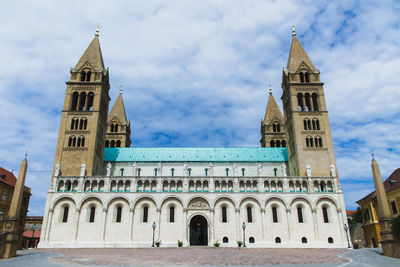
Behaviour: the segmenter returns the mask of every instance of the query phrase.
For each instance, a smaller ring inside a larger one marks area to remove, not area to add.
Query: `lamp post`
[[[348,231],[349,229],[346,223],[344,226],[344,228],[346,232],[347,241],[348,245],[348,248],[351,248],[350,244],[349,239]]]
[[[245,233],[246,225],[244,221],[242,225],[243,233],[243,247],[246,247],[245,237]]]
[[[35,248],[35,244],[34,233],[37,228],[37,226],[35,223],[32,227],[32,236],[33,248]]]
[[[155,247],[154,238],[154,237],[156,226],[155,222],[154,221],[152,225],[153,233],[152,246],[150,247]]]

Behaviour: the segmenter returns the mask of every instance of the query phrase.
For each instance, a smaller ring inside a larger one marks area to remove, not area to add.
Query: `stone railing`
[[[295,193],[302,192],[306,193],[311,192],[337,192],[337,186],[336,177],[299,177],[293,176],[275,177],[230,177],[224,176],[202,177],[164,176],[143,177],[139,176],[134,177],[128,176],[114,176],[110,177],[100,176],[84,176],[80,177],[72,176],[63,176],[59,177],[54,177],[54,181],[49,190],[51,192],[178,192],[245,192],[249,193],[270,192],[276,192]]]

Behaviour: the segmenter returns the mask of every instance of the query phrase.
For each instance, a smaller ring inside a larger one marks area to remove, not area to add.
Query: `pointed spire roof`
[[[297,71],[303,62],[311,69],[311,71],[315,72],[317,71],[315,67],[308,56],[297,37],[295,31],[293,31],[292,37],[292,41],[290,50],[287,64],[287,68],[288,70],[293,72]]]
[[[282,122],[283,122],[283,117],[278,105],[277,104],[272,94],[272,91],[270,87],[269,89],[269,95],[267,107],[264,119],[264,123],[269,123],[276,119],[277,119]]]
[[[121,123],[123,123],[127,122],[127,119],[123,101],[122,94],[122,90],[120,90],[120,92],[110,112],[108,116],[108,122],[112,120],[115,116]]]
[[[93,69],[95,71],[99,71],[104,70],[104,64],[99,41],[99,36],[97,32],[96,33],[94,38],[74,68],[74,71],[79,71],[85,64],[89,64]]]

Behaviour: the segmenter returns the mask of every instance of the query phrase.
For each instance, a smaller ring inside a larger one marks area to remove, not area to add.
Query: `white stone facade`
[[[224,247],[237,247],[237,241],[243,241],[242,223],[246,224],[245,235],[246,247],[347,247],[347,237],[343,226],[346,220],[343,196],[336,177],[290,177],[283,173],[286,168],[285,162],[240,162],[236,163],[182,162],[104,162],[104,173],[111,176],[91,177],[56,177],[48,192],[40,247],[148,247],[152,244],[153,222],[157,225],[154,232],[155,240],[162,240],[162,246],[177,246],[178,239],[183,241],[185,247],[190,245],[191,235],[203,233],[207,245],[212,246],[217,241]],[[207,225],[203,232],[190,227],[193,218],[198,215],[203,216]],[[174,168],[174,177],[170,170]],[[140,176],[136,171],[140,168]],[[208,169],[206,177],[204,169]],[[157,177],[154,170],[157,169]]]

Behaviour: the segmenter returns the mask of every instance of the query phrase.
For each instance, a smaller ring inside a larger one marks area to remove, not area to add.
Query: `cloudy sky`
[[[105,65],[110,68],[111,98],[115,101],[121,83],[128,116],[131,121],[133,146],[214,146],[218,147],[259,146],[260,119],[264,116],[267,99],[267,85],[271,81],[273,93],[280,105],[282,68],[286,66],[291,39],[290,25],[296,24],[297,35],[315,66],[320,69],[325,92],[339,172],[347,206],[352,209],[356,207],[355,202],[373,189],[370,164],[372,150],[378,160],[384,179],[399,166],[400,138],[399,130],[400,120],[400,6],[399,1],[289,1],[176,1],[96,1],[3,1],[0,16],[0,118],[2,125],[0,132],[0,165],[16,174],[24,154],[28,151],[29,166],[27,183],[32,189],[30,215],[42,215],[44,208],[46,194],[49,184],[57,139],[61,110],[70,68],[75,65],[93,37],[97,23],[101,23],[100,38]]]

